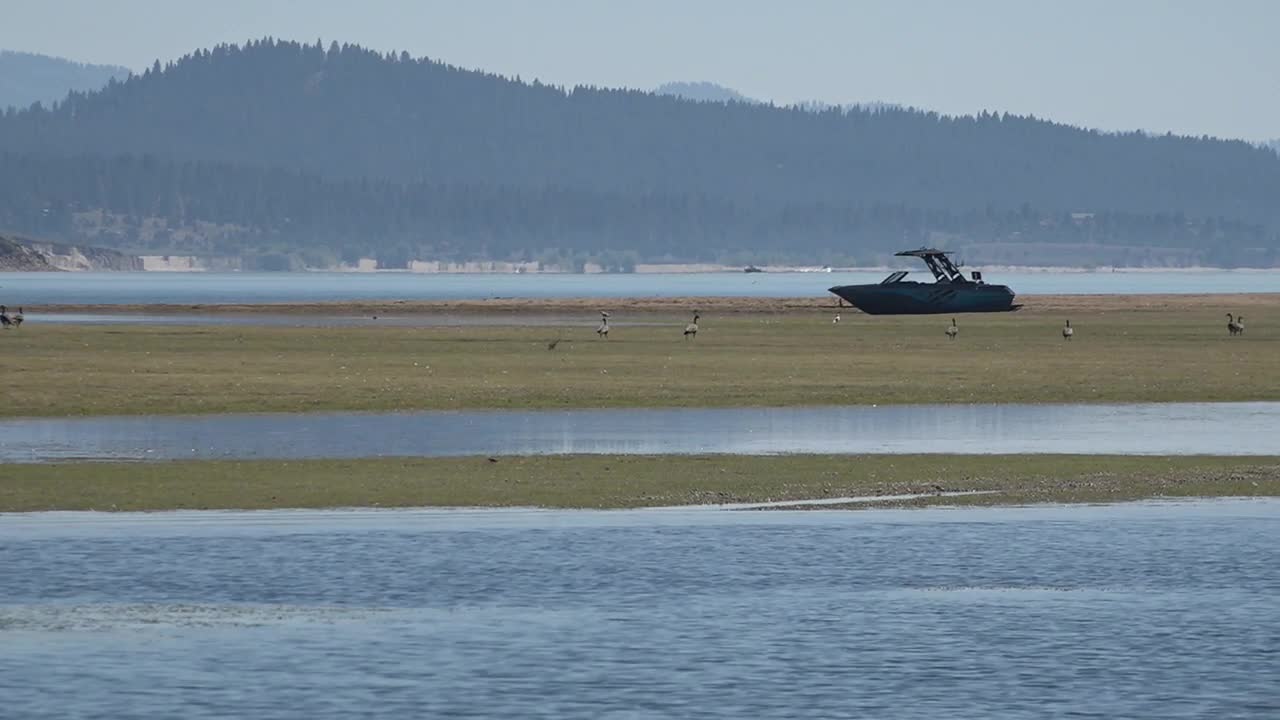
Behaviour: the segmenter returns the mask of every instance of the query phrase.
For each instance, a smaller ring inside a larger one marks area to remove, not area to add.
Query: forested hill
[[[313,171],[327,177],[526,187],[553,187],[625,194],[706,194],[738,202],[782,206],[801,202],[867,206],[891,202],[928,210],[1015,209],[1027,205],[1046,212],[1109,210],[1136,213],[1181,212],[1193,217],[1220,217],[1274,227],[1280,223],[1280,157],[1244,142],[1092,132],[1025,117],[985,114],[975,117],[950,117],[907,109],[807,111],[797,108],[692,102],[638,91],[586,88],[563,89],[355,47],[268,41],[203,50],[96,92],[74,95],[54,109],[29,109],[0,117],[0,150],[108,154],[132,153]]]
[[[837,109],[698,102],[641,91],[553,87],[355,47],[268,41],[204,50],[93,92],[73,93],[62,103],[0,114],[0,231],[112,247],[142,255],[190,254],[229,257],[259,268],[320,267],[369,256],[392,268],[413,260],[520,259],[580,268],[588,259],[619,270],[644,260],[747,262],[877,263],[896,249],[934,243],[964,249],[970,259],[1019,264],[1280,265],[1280,155],[1240,141],[1092,132],[1030,118],[988,114],[956,118],[891,106]]]
[[[0,227],[19,228],[34,235],[123,248],[139,254],[186,254],[241,258],[244,266],[271,269],[322,267],[373,256],[385,267],[403,267],[411,260],[510,259],[542,262],[567,269],[589,261],[621,271],[643,260],[709,261],[742,264],[778,261],[840,265],[881,262],[901,248],[944,242],[967,244],[966,257],[1011,264],[1235,265],[1280,266],[1280,243],[1258,227],[1221,219],[1198,220],[1177,214],[1146,215],[1118,212],[1045,214],[1030,210],[925,211],[899,205],[835,206],[805,203],[773,209],[701,196],[652,194],[624,195],[574,190],[325,179],[310,173],[213,164],[173,163],[150,157],[60,157],[0,153]]]

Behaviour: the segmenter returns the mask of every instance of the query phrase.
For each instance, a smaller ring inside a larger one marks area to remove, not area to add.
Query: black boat
[[[966,279],[961,271],[948,259],[949,252],[933,249],[921,249],[899,252],[894,255],[921,258],[935,277],[935,283],[905,281],[908,271],[896,271],[877,284],[834,286],[828,290],[867,314],[927,314],[1012,311],[1022,307],[1013,303],[1015,295],[1006,285],[987,285],[983,280],[980,272],[974,271],[971,279]]]

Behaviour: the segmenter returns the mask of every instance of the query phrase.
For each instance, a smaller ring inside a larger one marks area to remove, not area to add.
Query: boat
[[[921,248],[894,253],[899,257],[916,257],[923,260],[935,278],[935,282],[927,283],[904,280],[909,271],[896,271],[877,284],[850,285],[831,287],[829,291],[863,312],[874,315],[891,314],[937,314],[1014,311],[1022,306],[1014,303],[1015,293],[1008,286],[985,284],[979,271],[973,271],[971,278],[966,278],[948,256],[951,252],[930,248]]]
[[[745,273],[761,273],[765,271],[759,267],[752,265],[748,265],[744,270]]]

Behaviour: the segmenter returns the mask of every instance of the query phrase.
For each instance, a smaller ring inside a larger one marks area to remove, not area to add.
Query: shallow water
[[[969,453],[1080,453],[1190,455],[1196,454],[1247,455],[1280,454],[1280,402],[1250,403],[1154,403],[1115,405],[947,405],[776,408],[430,412],[398,414],[353,413],[14,419],[0,421],[0,462],[38,462],[65,459],[132,459],[136,460],[277,458],[281,459],[493,455],[584,454]]]
[[[567,275],[491,274],[424,275],[396,273],[0,273],[0,301],[9,305],[169,303],[173,304],[313,302],[353,300],[444,300],[493,298],[640,297],[700,296],[794,297],[824,296],[830,286],[880,282],[888,272],[842,273],[739,273]],[[987,282],[1006,284],[1019,294],[1136,294],[1280,292],[1280,271],[1118,272],[1074,273],[1024,272],[987,272]],[[918,266],[910,277],[928,280],[928,273]]]
[[[29,323],[54,324],[180,326],[201,325],[230,326],[305,327],[472,327],[478,326],[509,327],[514,325],[555,327],[574,326],[596,328],[600,319],[587,313],[567,314],[493,314],[486,313],[385,315],[371,316],[308,314],[218,314],[78,313],[26,314],[25,318]],[[670,327],[672,322],[617,320],[610,318],[611,327]]]
[[[1102,507],[836,512],[621,511],[312,511],[128,514],[56,513],[0,516],[0,665],[4,717],[39,718],[692,717],[1040,718],[1044,717],[1275,718],[1280,711],[1280,685],[1274,681],[1280,637],[1280,501],[1225,501]]]

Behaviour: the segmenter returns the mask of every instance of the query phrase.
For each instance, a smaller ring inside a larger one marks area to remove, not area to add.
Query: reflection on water
[[[1280,454],[1280,402],[1099,405],[971,405],[790,408],[431,412],[400,414],[231,415],[191,417],[82,418],[0,420],[0,462],[36,462],[63,459],[356,458],[360,457],[567,454],[979,453],[1221,454],[1226,455]]]
[[[258,718],[490,717],[495,718],[702,717],[1039,718],[1043,717],[1274,718],[1280,701],[1274,670],[1280,639],[1280,501],[1230,501],[1068,508],[838,512],[313,511],[128,514],[56,513],[0,516],[0,677],[4,678],[3,716],[19,718],[111,717]]]
[[[743,296],[748,297],[810,297],[826,295],[826,288],[838,285],[880,282],[885,271],[832,273],[742,273],[562,275],[494,274],[425,275],[390,273],[0,273],[0,293],[10,305],[163,303],[182,304],[344,301],[348,300],[440,300],[506,298]],[[1064,273],[988,271],[988,281],[1008,285],[1021,294],[1110,294],[1275,292],[1280,286],[1280,273],[1273,271],[1132,272]],[[908,267],[915,277],[924,268]]]

